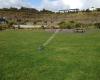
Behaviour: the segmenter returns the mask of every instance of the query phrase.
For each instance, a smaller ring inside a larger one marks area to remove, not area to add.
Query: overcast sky
[[[84,9],[92,7],[100,7],[100,0],[0,0],[0,8],[8,7],[6,8],[11,7],[15,7],[20,8],[21,6],[30,7],[31,7],[39,9],[43,9],[43,8],[51,10],[57,10],[62,9],[75,8]]]

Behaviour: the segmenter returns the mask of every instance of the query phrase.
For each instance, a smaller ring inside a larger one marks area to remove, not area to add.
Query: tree
[[[1,10],[5,11],[9,11],[9,8],[4,8]]]
[[[35,13],[39,13],[39,11],[37,9],[33,8],[22,7],[18,10],[22,11],[26,11]]]
[[[100,8],[96,8],[96,11],[100,11]]]
[[[49,10],[44,9],[39,12],[41,13],[48,13],[46,14],[51,13],[55,13]]]
[[[8,10],[15,11],[17,11],[19,9],[12,7]]]
[[[86,12],[91,12],[90,9],[86,9]]]

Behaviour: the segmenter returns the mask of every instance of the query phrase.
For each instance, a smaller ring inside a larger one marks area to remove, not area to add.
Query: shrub
[[[80,23],[75,23],[74,27],[77,28],[79,28],[83,25]]]
[[[84,24],[77,22],[72,21],[66,22],[62,21],[64,22],[61,22],[57,25],[59,25],[61,29],[69,29],[78,28],[85,27],[85,24]]]
[[[100,23],[95,23],[94,26],[95,24],[96,28],[100,29]]]
[[[66,27],[66,22],[63,21],[58,24],[61,29],[67,28]]]
[[[66,24],[67,29],[72,29],[74,27],[74,23],[68,22],[67,21],[67,26]]]
[[[2,30],[2,26],[0,24],[0,32]]]
[[[2,25],[1,23],[0,28],[0,30],[4,30],[8,28],[8,26],[6,24]]]
[[[58,24],[61,29],[72,29],[73,28],[73,24],[75,23],[68,21],[70,22],[61,21],[63,22],[61,22]]]
[[[40,27],[43,29],[45,29],[45,26],[43,25]]]
[[[68,21],[71,23],[76,23],[73,21]]]
[[[96,8],[96,11],[100,11],[100,8]]]

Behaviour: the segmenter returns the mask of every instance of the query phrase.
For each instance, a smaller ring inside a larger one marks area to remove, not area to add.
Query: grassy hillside
[[[52,34],[52,33],[41,31],[35,31],[19,30],[17,31],[8,31],[0,32],[0,80],[100,80],[100,37],[100,31],[96,30],[89,30],[88,32],[84,33],[61,33],[57,34],[57,35],[45,49],[41,51],[38,50],[38,47],[46,41]]]
[[[17,21],[19,19],[23,22],[37,22],[37,25],[39,21],[41,25],[43,22],[43,21],[47,21],[49,24],[52,20],[53,24],[56,24],[62,21],[66,21],[64,20],[69,21],[73,21],[71,20],[83,23],[88,24],[99,22],[100,22],[100,12],[95,11],[93,12],[86,12],[72,13],[64,13],[66,14],[60,13],[62,14],[56,13],[47,13],[49,14],[45,13],[37,13],[25,11],[0,11],[0,16],[5,17],[9,20]]]

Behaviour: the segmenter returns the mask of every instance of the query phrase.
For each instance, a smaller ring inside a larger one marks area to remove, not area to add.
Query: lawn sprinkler
[[[61,29],[57,29],[54,33],[54,35],[53,33],[51,37],[49,37],[49,38],[43,45],[39,46],[38,50],[40,51],[45,49],[44,48],[51,42],[51,41],[56,35],[60,30]]]
[[[38,47],[38,49],[39,51],[44,50],[45,47],[42,45]]]

